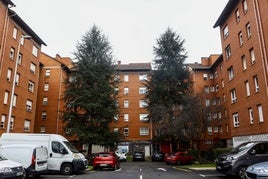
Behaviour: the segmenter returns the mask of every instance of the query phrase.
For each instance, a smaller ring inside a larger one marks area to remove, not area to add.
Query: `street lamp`
[[[11,97],[10,101],[9,112],[8,118],[7,131],[5,132],[9,133],[10,131],[10,126],[12,114],[13,102],[14,98],[14,94],[16,81],[16,77],[18,65],[19,56],[21,43],[22,43],[24,39],[30,39],[33,37],[26,35],[22,35],[19,41],[17,55],[15,63],[15,67],[14,72],[12,86]]]

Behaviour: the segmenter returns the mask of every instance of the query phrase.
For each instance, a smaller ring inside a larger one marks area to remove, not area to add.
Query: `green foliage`
[[[67,128],[69,133],[77,136],[83,143],[100,145],[105,146],[112,146],[119,141],[120,137],[119,135],[115,134],[109,130],[109,123],[113,120],[115,115],[118,113],[118,109],[116,105],[116,101],[117,97],[114,89],[118,84],[114,77],[116,74],[116,70],[113,61],[112,50],[107,39],[96,26],[94,26],[85,34],[77,45],[77,49],[74,54],[77,61],[77,65],[73,73],[71,74],[73,81],[66,84],[67,88],[65,92],[66,110],[64,114],[64,119],[67,125]]]

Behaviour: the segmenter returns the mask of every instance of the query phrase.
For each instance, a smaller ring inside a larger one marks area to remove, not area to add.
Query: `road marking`
[[[142,175],[140,175],[140,179],[142,179]]]
[[[162,168],[158,168],[157,170],[164,171],[168,171],[166,169]]]

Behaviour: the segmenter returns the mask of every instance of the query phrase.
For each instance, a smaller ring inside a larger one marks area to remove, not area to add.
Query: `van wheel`
[[[240,179],[246,179],[246,172],[247,166],[240,166],[238,170],[237,175]]]
[[[62,165],[61,169],[61,173],[64,175],[69,175],[73,173],[73,168],[72,164],[68,163],[66,163]]]

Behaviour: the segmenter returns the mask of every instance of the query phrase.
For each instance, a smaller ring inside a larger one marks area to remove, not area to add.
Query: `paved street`
[[[93,179],[150,179],[172,179],[176,178],[187,179],[199,179],[203,178],[216,179],[227,179],[227,177],[219,174],[214,170],[190,170],[178,169],[178,167],[171,165],[166,165],[165,163],[151,162],[122,162],[120,169],[115,171],[111,170],[105,170],[89,171],[83,174],[69,176],[57,175],[45,175],[41,176],[42,179],[46,179],[50,178],[57,179],[69,178],[76,179],[84,179],[88,178]]]

